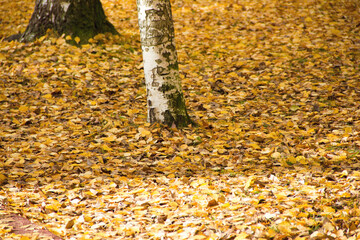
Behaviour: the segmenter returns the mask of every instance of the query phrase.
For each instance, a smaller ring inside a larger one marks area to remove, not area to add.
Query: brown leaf
[[[165,223],[166,219],[167,221],[168,216],[164,214],[162,215],[160,215],[157,217],[158,223],[162,224]]]
[[[219,203],[214,199],[213,199],[209,201],[207,205],[207,207],[213,207],[219,205]]]
[[[74,219],[72,219],[68,221],[65,227],[67,229],[68,229],[72,228],[75,222]]]

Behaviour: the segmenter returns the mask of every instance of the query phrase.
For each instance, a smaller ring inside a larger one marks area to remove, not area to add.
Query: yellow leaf
[[[84,173],[83,176],[84,178],[88,179],[92,177],[93,175],[94,174],[90,171],[88,171]]]
[[[246,190],[251,187],[251,186],[254,182],[256,179],[256,177],[252,176],[250,176],[245,185],[245,188]]]
[[[170,174],[166,177],[171,178],[175,178],[175,174],[171,173],[173,174]]]
[[[64,38],[67,40],[72,40],[72,37],[69,35],[68,35]]]
[[[20,123],[15,117],[13,120],[12,118],[12,122],[17,125],[20,125]]]
[[[329,221],[324,221],[323,225],[323,229],[328,232],[334,231],[335,228],[332,223],[328,220]]]
[[[247,239],[248,235],[247,233],[244,232],[240,233],[240,234],[236,236],[234,240],[242,240]]]
[[[286,198],[286,193],[282,192],[278,192],[280,193],[275,193],[275,198],[276,196],[277,200],[282,200]]]
[[[173,159],[173,163],[183,163],[184,162],[182,158],[178,156],[177,156]]]
[[[111,135],[105,138],[103,138],[101,139],[107,142],[111,142],[116,140],[118,138],[114,135]]]
[[[271,154],[271,157],[275,159],[277,159],[281,157],[281,153],[277,152],[275,152]]]
[[[105,144],[104,144],[100,147],[105,151],[111,151],[114,149],[111,148]]]
[[[7,99],[7,97],[3,94],[0,93],[0,101],[8,100]],[[0,59],[1,61],[1,56]]]
[[[284,221],[280,223],[279,223],[277,227],[278,227],[278,230],[282,233],[286,234],[290,234],[291,232],[291,225],[288,221]]]
[[[250,147],[254,149],[261,149],[260,146],[256,143],[252,143],[248,145],[250,146]]]
[[[142,137],[146,137],[150,135],[152,133],[144,128],[140,127],[138,129],[139,132]]]
[[[267,232],[266,235],[271,238],[275,237],[277,233],[274,229],[270,228]]]
[[[74,39],[74,40],[78,45],[80,41],[80,39],[77,35]]]
[[[228,75],[228,77],[231,77],[238,78],[238,74],[235,72],[230,72]]]
[[[219,194],[221,195],[218,195],[217,200],[219,203],[225,203],[226,199],[224,195],[223,194]]]
[[[21,112],[25,112],[28,111],[29,107],[27,106],[21,105],[23,106],[20,106],[18,110]]]
[[[298,162],[302,164],[307,164],[308,162],[304,156],[300,156],[296,157],[296,162]],[[293,161],[292,163],[294,163]]]
[[[47,94],[43,96],[45,99],[52,99],[52,95],[51,94]]]
[[[358,181],[360,180],[360,171],[353,171],[352,174],[354,178]]]
[[[291,107],[290,105],[290,110],[294,112],[298,110],[299,108],[300,110],[300,107],[296,105],[292,105]]]
[[[338,37],[342,37],[340,36],[342,35],[340,30],[333,28],[331,28],[330,31],[332,34]]]
[[[345,126],[344,130],[346,134],[348,134],[352,133],[352,127],[350,126],[346,127]]]
[[[48,228],[49,231],[56,235],[63,235],[63,233],[60,229],[56,228],[50,228],[52,227]]]
[[[80,154],[80,156],[89,157],[93,155],[93,153],[89,152],[84,152]]]
[[[207,237],[203,235],[196,235],[191,238],[193,240],[197,240],[206,239]]]
[[[45,40],[46,36],[46,35],[43,36],[37,39],[37,41],[42,42]]]
[[[87,191],[82,194],[86,195],[88,197],[95,197],[96,195],[97,194],[91,191]]]
[[[143,188],[138,188],[140,189],[135,189],[130,192],[130,194],[138,194],[143,192],[146,190]]]
[[[22,236],[21,235],[20,240],[30,240],[31,238],[27,236]]]
[[[62,205],[58,202],[56,201],[53,203],[45,206],[45,209],[54,211],[58,211],[61,206]]]
[[[7,181],[7,177],[4,175],[0,173],[0,185],[1,185]]]
[[[92,218],[90,216],[86,215],[84,215],[84,220],[87,222],[91,222]]]
[[[323,213],[326,214],[330,214],[335,213],[335,209],[333,209],[333,208],[328,206],[324,206],[323,209]]]
[[[242,204],[239,204],[235,205],[229,206],[229,210],[234,211],[238,210],[239,209],[244,208],[244,205]]]
[[[170,202],[168,203],[169,207],[176,208],[180,205],[176,202]]]

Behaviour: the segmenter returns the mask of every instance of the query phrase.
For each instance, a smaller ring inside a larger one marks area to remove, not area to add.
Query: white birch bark
[[[174,44],[174,31],[170,1],[168,0],[137,0],[138,12],[138,16],[144,64],[144,72],[147,91],[148,119],[150,123],[158,122],[166,124],[170,126],[174,124],[179,127],[187,126],[191,121],[187,113],[179,76],[176,48]]]

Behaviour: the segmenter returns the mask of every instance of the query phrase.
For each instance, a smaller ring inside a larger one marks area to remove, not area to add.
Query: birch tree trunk
[[[115,34],[118,34],[113,25],[107,20],[101,4],[100,0],[36,0],[35,4],[35,8],[26,30],[21,34],[16,34],[7,38],[7,40],[17,40],[26,42],[33,41],[46,33],[47,29],[52,29],[60,35],[64,33],[73,37],[71,38],[79,37],[81,44],[87,42],[89,38],[93,37],[98,34],[108,32]]]
[[[139,28],[143,55],[145,80],[147,91],[148,119],[149,123],[159,122],[171,126],[174,124],[178,127],[183,127],[192,123],[187,112],[181,86],[179,74],[176,49],[174,43],[174,29],[170,1],[168,0],[137,0]]]

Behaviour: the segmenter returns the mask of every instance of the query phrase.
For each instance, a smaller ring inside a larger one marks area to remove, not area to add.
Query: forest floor
[[[182,83],[190,116],[199,125],[180,130],[146,123],[146,95],[137,22],[136,1],[102,0],[105,12],[121,36],[98,35],[90,44],[78,48],[67,44],[63,38],[44,37],[32,43],[0,42],[0,202],[2,215],[15,213],[65,239],[340,239],[360,239],[360,4],[355,0],[176,0],[172,2]],[[0,0],[0,39],[24,31],[34,8],[34,0],[12,1]],[[42,239],[46,236],[19,234],[6,222],[0,220],[0,237],[4,239]]]

